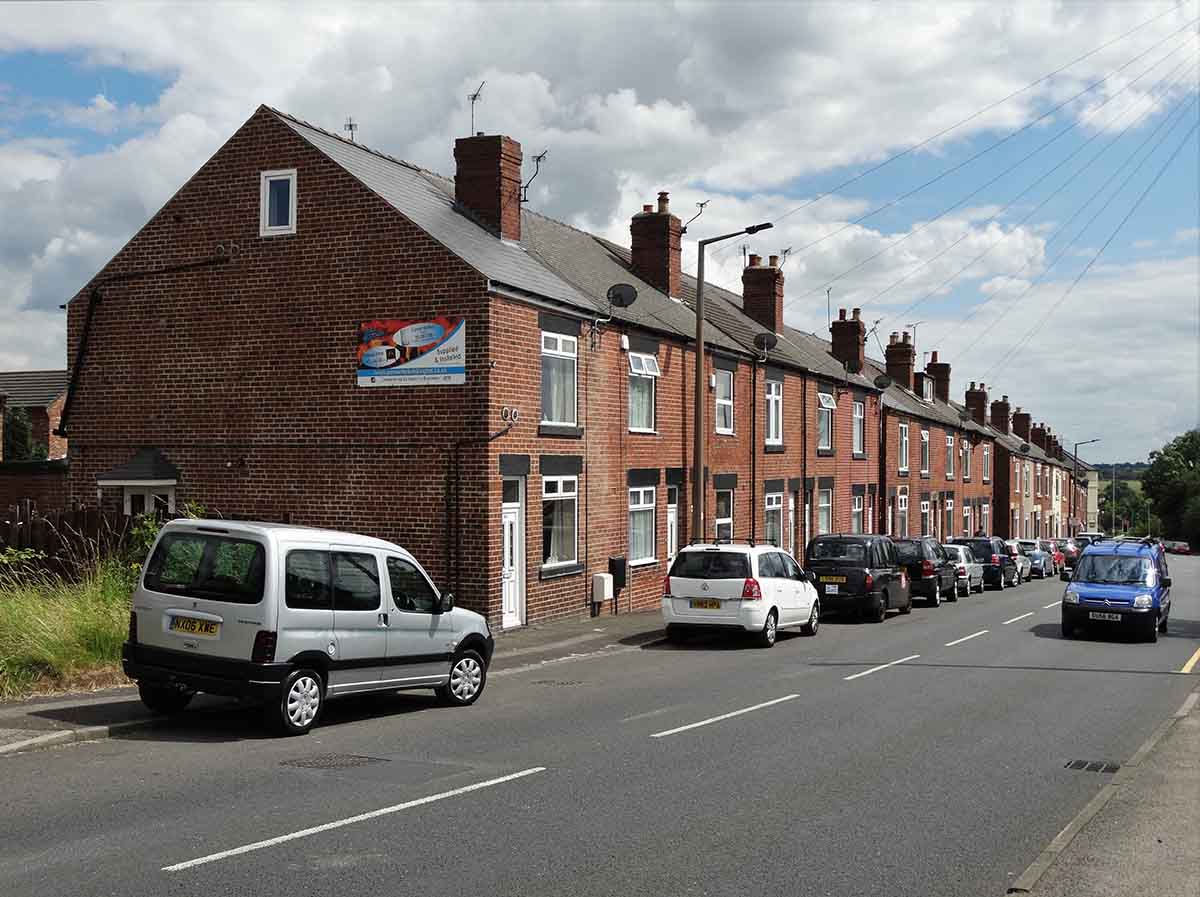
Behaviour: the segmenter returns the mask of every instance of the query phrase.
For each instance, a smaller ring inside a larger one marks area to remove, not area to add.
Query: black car
[[[894,540],[902,566],[906,569],[912,595],[924,597],[931,606],[939,606],[943,597],[950,601],[957,601],[956,562],[942,547],[938,540],[930,535],[918,538]]]
[[[1016,565],[1003,540],[997,537],[980,537],[954,537],[949,543],[969,546],[977,559],[984,566],[984,584],[1002,590],[1006,583],[1012,582],[1016,575]]]
[[[809,544],[806,553],[806,569],[815,576],[815,584],[823,610],[841,609],[863,614],[871,622],[883,622],[888,609],[897,609],[902,615],[911,612],[912,598],[894,544],[887,536],[862,534],[816,536]]]

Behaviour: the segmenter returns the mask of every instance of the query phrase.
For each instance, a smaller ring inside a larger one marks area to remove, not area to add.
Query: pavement
[[[655,614],[599,618],[502,636],[485,695],[470,709],[443,708],[422,692],[331,702],[320,726],[303,738],[271,738],[253,710],[219,706],[93,741],[0,756],[0,893],[28,895],[143,893],[288,895],[320,893],[587,897],[620,893],[968,897],[1005,894],[1056,844],[1030,893],[1089,895],[1134,892],[1194,894],[1195,770],[1194,715],[1175,717],[1200,680],[1183,670],[1200,646],[1200,558],[1172,559],[1175,604],[1169,633],[1151,645],[1100,632],[1065,641],[1057,633],[1061,584],[1053,580],[915,610],[875,625],[830,618],[813,638],[789,633],[770,651],[713,635],[667,645]],[[40,702],[25,716],[71,716],[66,702]],[[1069,768],[1079,759],[1124,765],[1114,774]]]

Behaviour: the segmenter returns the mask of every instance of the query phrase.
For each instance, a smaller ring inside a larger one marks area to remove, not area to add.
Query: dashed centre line
[[[983,635],[989,632],[989,630],[985,629],[959,639],[944,644],[948,647],[954,646],[970,640]]]
[[[1034,612],[1029,612],[1010,619],[1003,622],[1002,625],[1007,625],[1018,621],[1034,615]]]
[[[668,730],[652,734],[650,738],[660,738],[669,736],[731,718],[797,698],[799,694],[790,694],[785,696],[710,718]]]
[[[1057,600],[1053,602],[1044,606],[1043,605],[1043,609],[1048,609],[1053,608],[1059,606],[1061,602]]]
[[[851,681],[871,674],[890,667],[912,660],[918,659],[921,655],[916,654],[903,658],[868,669],[852,675],[844,677],[844,681]]]

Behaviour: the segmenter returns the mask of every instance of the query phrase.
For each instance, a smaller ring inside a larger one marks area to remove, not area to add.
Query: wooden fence
[[[33,565],[70,573],[99,557],[114,554],[125,548],[135,518],[120,513],[108,512],[93,508],[39,512],[34,502],[26,500],[0,510],[0,549],[33,549],[44,557]]]

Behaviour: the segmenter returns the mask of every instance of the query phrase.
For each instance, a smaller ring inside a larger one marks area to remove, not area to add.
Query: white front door
[[[502,505],[501,526],[502,541],[501,550],[502,608],[502,624],[505,628],[523,625],[525,616],[525,602],[523,576],[524,564],[524,552],[520,504],[507,504]],[[519,481],[513,481],[517,486],[519,496]]]
[[[666,549],[668,562],[672,561],[678,549],[677,487],[668,487],[667,494],[666,523]]]

